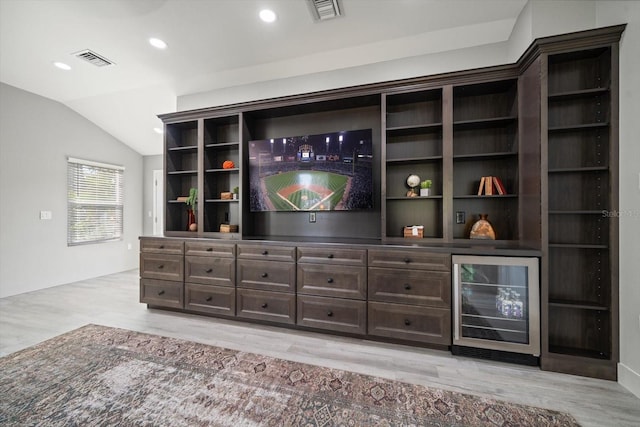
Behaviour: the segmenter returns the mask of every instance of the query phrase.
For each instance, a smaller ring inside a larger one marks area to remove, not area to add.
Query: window
[[[124,167],[71,158],[68,158],[68,223],[67,242],[68,246],[109,241],[122,239],[123,227]]]

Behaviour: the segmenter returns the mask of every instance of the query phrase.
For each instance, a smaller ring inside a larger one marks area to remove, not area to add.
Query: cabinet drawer
[[[235,288],[229,287],[214,286],[197,284],[185,284],[185,309],[199,312],[222,315],[227,315],[231,316],[235,315],[235,298],[236,300]]]
[[[359,334],[366,334],[366,302],[362,301],[350,300],[302,295],[299,295],[297,302],[297,324],[304,326],[326,330]]]
[[[235,286],[235,260],[232,258],[216,258],[193,256],[185,256],[185,282],[224,286]]]
[[[274,260],[279,261],[284,261],[295,262],[295,247],[289,246],[252,245],[238,244],[237,247],[237,257],[240,259]]]
[[[360,249],[326,248],[324,247],[297,247],[297,259],[299,263],[317,263],[337,265],[343,265],[366,266],[366,262],[367,258],[365,249]]]
[[[235,258],[235,245],[226,243],[226,244],[215,241],[209,242],[197,242],[185,241],[185,255],[196,256],[202,256],[222,258]]]
[[[183,281],[184,260],[182,255],[168,255],[152,253],[140,253],[140,276],[144,278],[179,281]]]
[[[152,238],[144,238],[140,240],[140,248],[141,252],[145,252],[180,255],[183,254],[184,241],[178,240],[168,239]]]
[[[368,251],[368,263],[369,267],[380,267],[397,268],[444,271],[451,272],[451,259],[450,254],[445,254],[433,253],[417,250],[406,250],[372,249]]]
[[[451,274],[446,272],[422,271],[417,271],[401,269],[369,268],[368,297],[369,301],[376,301],[419,305],[451,309]]]
[[[365,267],[343,266],[316,264],[298,264],[297,269],[297,289],[299,293],[311,295],[328,296],[366,300],[367,279]]]
[[[184,290],[182,282],[166,281],[162,280],[146,279],[140,279],[140,302],[155,306],[161,306],[175,308],[183,308],[184,294]]]
[[[239,287],[286,292],[295,292],[295,264],[275,261],[259,261],[237,260],[237,286]]]
[[[444,309],[374,302],[368,302],[368,333],[371,335],[427,343],[446,345],[450,345],[452,341],[451,336],[451,311]]]
[[[237,316],[252,319],[262,320],[290,324],[295,324],[295,294],[291,294],[276,292],[261,291],[250,289],[236,289],[237,299]]]

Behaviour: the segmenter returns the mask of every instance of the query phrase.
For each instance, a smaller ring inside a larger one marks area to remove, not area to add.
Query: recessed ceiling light
[[[59,62],[54,62],[53,65],[60,69],[67,71],[72,69],[71,68],[71,67],[65,63]]]
[[[268,9],[264,9],[259,12],[260,19],[264,21],[264,22],[271,23],[275,21],[277,17],[277,15],[271,10]]]
[[[163,134],[163,130],[161,128],[155,127],[153,129],[156,133],[161,134]]]
[[[153,47],[155,47],[159,49],[165,49],[167,48],[167,44],[162,40],[157,38],[151,38],[150,37],[149,42]]]

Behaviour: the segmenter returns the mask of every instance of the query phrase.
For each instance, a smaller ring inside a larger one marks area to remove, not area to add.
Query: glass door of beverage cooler
[[[490,349],[527,354],[538,356],[540,352],[539,289],[538,258],[467,256],[453,256],[454,278],[454,304],[455,320],[453,345]]]

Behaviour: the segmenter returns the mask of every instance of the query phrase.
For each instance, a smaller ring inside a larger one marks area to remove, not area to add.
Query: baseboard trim
[[[632,369],[622,363],[618,363],[618,383],[633,393],[636,397],[640,398],[640,373],[636,372]]]

